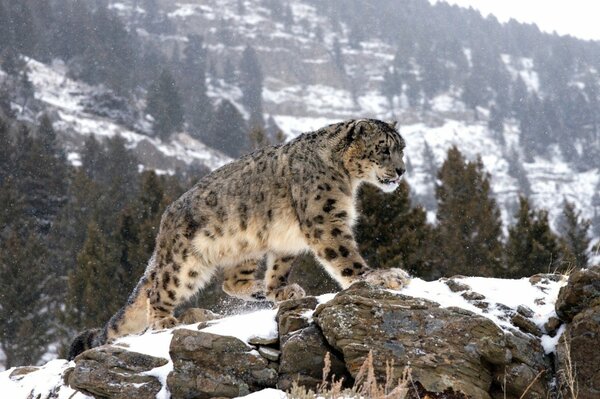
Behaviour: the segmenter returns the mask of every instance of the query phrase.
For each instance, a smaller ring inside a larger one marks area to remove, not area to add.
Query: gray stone
[[[572,320],[575,315],[584,310],[592,307],[600,305],[600,265],[589,268],[575,271],[570,275],[567,285],[561,288],[555,305],[557,315],[563,320],[568,322]]]
[[[268,361],[250,346],[234,337],[217,335],[203,332],[183,329],[174,330],[170,348],[170,353],[174,368],[168,377],[167,382],[170,391],[173,398],[190,398],[233,397],[246,395],[250,392],[269,387],[274,387],[277,381],[277,372],[270,367]]]
[[[394,377],[399,377],[405,366],[410,365],[413,380],[421,384],[428,393],[442,393],[451,390],[457,398],[462,394],[475,398],[490,398],[500,369],[533,371],[522,378],[507,379],[508,388],[517,391],[523,382],[532,383],[538,372],[548,365],[538,339],[530,336],[515,338],[519,343],[527,341],[526,350],[531,353],[519,355],[517,346],[507,338],[513,334],[506,333],[489,319],[459,308],[441,308],[438,304],[422,299],[395,294],[359,283],[340,293],[331,301],[318,307],[314,317],[329,345],[342,354],[348,371],[354,377],[370,351],[373,351],[375,374],[382,381],[385,377],[385,361],[395,361]],[[539,386],[545,395],[546,378],[539,378]],[[519,357],[530,360],[532,366],[520,361]],[[530,340],[537,341],[537,345],[532,345]]]
[[[322,381],[322,377],[325,357],[330,350],[327,346],[325,338],[317,326],[312,325],[301,330],[292,333],[282,340],[278,388],[285,390],[291,388],[291,384],[297,379],[299,384],[311,389],[314,389],[318,383]],[[330,353],[330,358],[332,365],[332,373],[338,377],[338,378],[346,374],[344,363],[333,354]]]
[[[221,318],[223,317],[211,311],[206,309],[196,308],[187,308],[178,318],[181,324],[190,324],[201,323]]]
[[[540,328],[534,323],[529,319],[519,313],[515,313],[511,318],[511,323],[524,332],[532,334],[540,338],[543,334]]]
[[[166,364],[169,360],[129,351],[125,349],[112,346],[102,346],[84,352],[75,359],[76,366],[66,377],[67,383],[73,388],[97,397],[103,397],[119,399],[136,398],[147,399],[153,399],[163,386],[155,377],[141,374]]]
[[[276,362],[278,361],[281,354],[282,353],[278,350],[273,348],[262,346],[261,345],[258,349],[259,354],[268,360]]]

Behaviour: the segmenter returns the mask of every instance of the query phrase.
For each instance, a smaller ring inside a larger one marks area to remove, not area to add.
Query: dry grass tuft
[[[409,386],[412,382],[411,372],[409,367],[405,367],[401,376],[397,381],[393,378],[394,372],[394,368],[393,363],[386,362],[386,375],[385,382],[381,385],[377,380],[373,363],[373,355],[371,350],[358,372],[353,387],[348,389],[343,389],[343,378],[336,380],[334,375],[329,381],[329,376],[331,369],[330,353],[326,354],[324,361],[323,376],[316,393],[294,383],[288,395],[289,399],[334,399],[338,398],[353,399],[361,399],[365,398],[378,399],[405,399],[409,391]]]
[[[559,391],[566,391],[570,395],[570,399],[578,399],[578,385],[577,380],[576,367],[571,358],[571,346],[566,334],[562,335],[561,339],[564,350],[564,363],[562,368],[557,372],[559,383]]]

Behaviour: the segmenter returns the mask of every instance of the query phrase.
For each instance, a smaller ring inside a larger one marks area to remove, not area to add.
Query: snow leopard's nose
[[[396,173],[399,175],[397,176],[402,176],[406,171],[404,167],[399,167],[397,168],[396,169]]]

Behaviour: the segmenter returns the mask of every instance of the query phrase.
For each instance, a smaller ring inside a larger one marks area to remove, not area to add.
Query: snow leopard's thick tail
[[[102,345],[106,342],[106,336],[105,329],[89,329],[82,332],[74,338],[70,346],[68,356],[68,360],[73,360],[76,356],[85,351],[94,347]]]
[[[151,283],[145,274],[140,280],[129,297],[126,304],[116,313],[115,313],[104,327],[100,329],[90,329],[82,332],[76,336],[71,345],[67,359],[71,360],[84,351],[110,342],[119,337],[130,334],[140,333],[146,330],[149,326],[148,319],[148,291],[151,287]]]

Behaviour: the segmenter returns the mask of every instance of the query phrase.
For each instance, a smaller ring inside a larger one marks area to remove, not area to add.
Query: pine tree
[[[486,276],[495,276],[500,267],[502,251],[500,214],[495,201],[491,196],[489,177],[484,171],[481,159],[468,163],[458,149],[454,146],[448,150],[447,158],[437,174],[440,183],[436,185],[436,196],[438,203],[437,215],[438,223],[435,233],[437,242],[437,267],[447,276],[458,274]]]
[[[85,328],[97,327],[105,323],[122,305],[124,299],[118,293],[120,285],[119,252],[108,236],[101,231],[97,223],[93,220],[87,225],[86,238],[83,247],[77,255],[77,267],[68,274],[68,286],[66,308],[69,325],[77,331]]]
[[[430,270],[429,251],[431,236],[431,227],[427,224],[425,211],[419,206],[412,206],[410,198],[410,190],[408,184],[402,181],[398,189],[392,194],[385,194],[371,186],[364,186],[359,194],[361,211],[356,230],[356,239],[359,244],[359,250],[371,266],[384,268],[401,267],[420,277],[430,277],[434,273]]]
[[[162,140],[168,140],[172,133],[182,128],[184,120],[183,110],[177,86],[173,77],[168,70],[163,69],[159,77],[151,86],[148,91],[147,99],[146,112],[154,118],[153,127],[154,133],[159,136]]]
[[[505,145],[504,137],[503,132],[504,134],[504,117],[498,107],[492,105],[490,109],[490,114],[488,122],[488,127],[495,135],[498,139],[501,145]]]
[[[207,95],[206,75],[207,53],[202,36],[196,35],[189,35],[187,45],[184,51],[184,68],[183,72],[188,83],[185,87],[189,106],[188,112],[189,120],[196,130],[205,130],[209,124],[210,118],[213,111],[211,103]]]
[[[222,100],[218,106],[212,121],[211,127],[202,138],[204,143],[232,157],[238,157],[250,147],[248,138],[246,125],[242,116],[235,106],[229,100]]]
[[[561,237],[567,250],[566,257],[571,258],[565,261],[572,264],[563,265],[566,267],[573,267],[580,269],[587,267],[589,262],[588,250],[591,240],[589,236],[589,232],[591,225],[591,220],[582,218],[581,211],[577,210],[574,203],[565,200],[562,214],[559,225]]]
[[[19,366],[36,364],[47,350],[53,332],[50,326],[51,315],[48,310],[48,298],[46,288],[52,277],[46,266],[46,253],[44,239],[37,234],[33,226],[27,224],[27,220],[21,219],[18,225],[13,227],[7,238],[0,240],[0,317],[2,324],[0,331],[0,347],[6,358],[4,366],[8,368],[15,366]]]
[[[152,171],[142,173],[138,197],[120,213],[117,227],[115,240],[120,249],[121,280],[120,289],[120,295],[125,298],[133,288],[144,271],[153,251],[160,224],[161,216],[165,209],[176,197],[182,190],[177,186],[174,192],[168,188],[164,177],[158,176]]]
[[[264,127],[262,99],[263,79],[263,75],[257,55],[255,51],[252,47],[248,46],[243,51],[239,69],[240,73],[239,75],[240,85],[242,92],[242,103],[250,115],[249,126],[254,127]]]
[[[534,274],[552,272],[559,267],[562,255],[558,238],[551,230],[548,221],[548,213],[544,210],[533,210],[526,197],[521,196],[519,200],[520,204],[516,217],[516,223],[509,228],[509,235],[505,250],[506,264],[507,268],[506,277],[515,278],[527,277]]]

